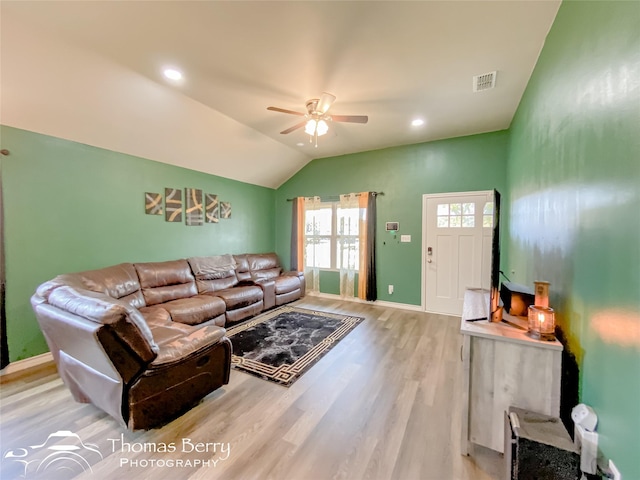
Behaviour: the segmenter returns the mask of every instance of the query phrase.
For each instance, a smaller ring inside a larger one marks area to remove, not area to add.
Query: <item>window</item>
[[[437,228],[473,228],[475,225],[475,203],[471,202],[472,203],[458,203],[438,204],[437,209]]]
[[[321,202],[316,209],[307,209],[305,213],[305,252],[306,266],[327,269],[351,268],[357,270],[359,266],[359,208],[340,208],[339,202]]]
[[[436,213],[437,217],[437,228],[474,228],[476,225],[475,217],[476,213],[476,204],[472,202],[468,203],[450,203],[438,204]],[[485,202],[482,212],[482,228],[493,228],[493,221],[494,205],[493,201]]]
[[[310,267],[327,268],[331,268],[331,257],[332,223],[332,208],[324,206],[313,210],[307,210],[305,214],[305,252],[306,266]]]
[[[493,228],[494,206],[494,202],[490,201],[485,203],[483,210],[483,227],[488,228]]]

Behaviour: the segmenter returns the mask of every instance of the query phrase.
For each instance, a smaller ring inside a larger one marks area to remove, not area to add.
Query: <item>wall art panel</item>
[[[162,194],[158,193],[145,192],[145,213],[152,215],[162,215],[163,211]]]
[[[205,194],[205,223],[219,223],[219,205],[218,196],[213,194]]]
[[[203,223],[204,212],[203,211],[203,193],[201,189],[185,188],[186,204],[186,225],[193,226],[201,226]]]
[[[165,220],[168,222],[182,222],[182,190],[180,189],[165,188]]]
[[[224,219],[228,219],[231,218],[231,203],[229,202],[220,202],[220,217]]]

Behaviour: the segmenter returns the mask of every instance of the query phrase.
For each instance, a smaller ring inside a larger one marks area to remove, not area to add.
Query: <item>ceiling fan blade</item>
[[[366,124],[368,121],[368,116],[364,115],[330,115],[332,120],[336,122],[342,122],[357,123]]]
[[[292,114],[302,116],[303,116],[306,114],[290,110],[284,109],[277,107],[267,107],[267,110],[274,111],[282,113]]]
[[[279,133],[283,134],[287,134],[292,132],[296,130],[305,126],[307,122],[307,120],[305,120],[301,122]]]
[[[325,114],[336,99],[337,98],[333,95],[324,91],[319,100],[316,108],[318,112]]]

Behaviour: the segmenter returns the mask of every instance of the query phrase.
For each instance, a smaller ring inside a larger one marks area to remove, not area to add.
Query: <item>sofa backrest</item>
[[[234,255],[233,257],[235,261],[236,265],[236,275],[239,281],[246,281],[252,279],[251,272],[249,267],[248,256],[246,253],[241,255]]]
[[[100,269],[68,274],[64,274],[57,277],[54,281],[60,284],[74,286],[94,292],[105,294],[113,298],[124,302],[133,307],[138,308],[145,306],[145,301],[141,289],[137,274],[133,264],[127,263],[120,264]]]
[[[192,297],[198,294],[195,279],[187,260],[182,259],[173,261],[138,263],[134,264],[139,280],[143,296],[147,306],[149,306],[182,298],[187,298]]]
[[[204,257],[192,257],[187,260],[195,277],[197,289],[200,294],[212,293],[221,290],[232,287],[238,284],[238,279],[236,276],[236,265],[233,255],[223,255]]]
[[[281,273],[282,270],[276,253],[268,253],[266,254],[248,254],[247,257],[250,272],[254,280],[267,279],[278,277]]]
[[[105,294],[87,290],[77,289],[71,286],[61,286],[50,291],[47,299],[47,303],[61,310],[81,317],[92,322],[110,327],[123,343],[127,344],[146,361],[151,361],[158,352],[158,347],[147,324],[138,310],[127,303],[113,298]],[[64,315],[60,314],[60,318],[64,320]]]

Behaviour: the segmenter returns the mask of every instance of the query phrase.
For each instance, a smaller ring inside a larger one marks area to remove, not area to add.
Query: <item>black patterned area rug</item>
[[[233,345],[232,366],[237,369],[289,387],[304,373],[361,322],[364,318],[304,309],[290,306],[284,306],[226,330]]]

